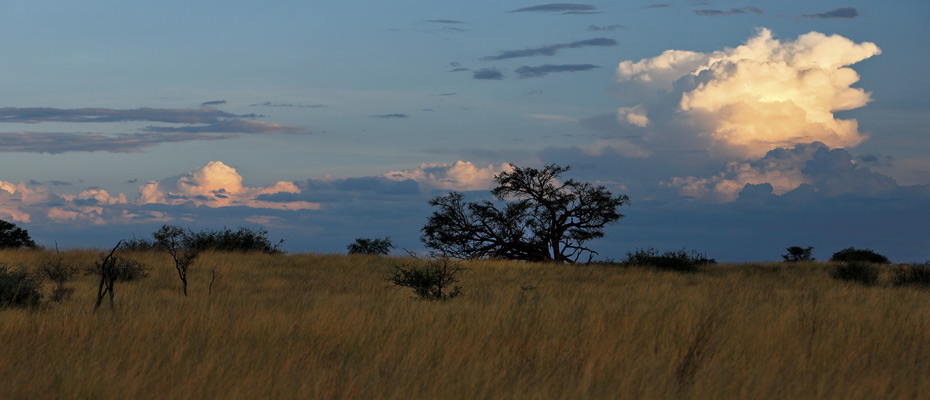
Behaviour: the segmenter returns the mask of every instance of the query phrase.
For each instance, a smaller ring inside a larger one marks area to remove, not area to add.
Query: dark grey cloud
[[[484,68],[474,72],[473,78],[479,80],[500,80],[504,78],[504,76],[499,70],[492,68]]]
[[[46,184],[54,186],[71,186],[74,184],[73,183],[65,181],[56,180],[42,181],[42,182],[34,180],[30,180],[29,183],[31,185],[44,185]]]
[[[590,64],[570,64],[558,65],[547,64],[539,66],[521,66],[514,71],[522,78],[541,77],[550,73],[563,72],[573,72],[586,71],[600,67]]]
[[[251,104],[250,107],[285,107],[308,108],[324,108],[328,106],[322,104],[304,104],[282,103],[273,103],[269,101],[265,101],[267,102],[261,103]]]
[[[145,128],[145,132],[172,133],[233,133],[256,134],[308,134],[313,133],[301,127],[283,125],[275,123],[241,120],[224,120],[213,123],[204,125],[193,125],[181,127],[173,127],[151,126]]]
[[[613,31],[619,29],[626,29],[626,25],[617,24],[602,26],[595,25],[591,24],[593,25],[589,25],[588,30],[591,31]]]
[[[578,48],[596,46],[594,47],[615,46],[619,44],[616,40],[608,38],[593,38],[574,42],[550,45],[541,47],[519,50],[509,50],[501,51],[498,55],[483,57],[482,60],[489,61],[494,61],[514,58],[538,56],[554,56],[559,50],[569,48]]]
[[[894,162],[894,158],[890,156],[884,156],[872,154],[864,154],[856,156],[855,160],[857,164],[873,166],[892,166]]]
[[[60,109],[56,108],[0,108],[0,122],[19,123],[60,122],[89,123],[100,123],[138,121],[144,121],[189,124],[196,124],[215,123],[222,119],[237,118],[244,118],[251,119],[261,117],[255,114],[237,115],[210,108],[184,109],[144,108],[122,110],[118,109],[96,108]]]
[[[843,7],[821,13],[809,14],[805,14],[801,16],[808,18],[819,18],[823,19],[840,18],[845,18],[849,19],[858,17],[860,15],[857,9],[853,7]]]
[[[645,9],[658,8],[667,8],[672,7],[672,5],[668,3],[656,3],[658,4],[645,5],[641,7]]]
[[[759,14],[764,14],[764,10],[754,7],[749,6],[741,8],[732,8],[728,10],[705,9],[699,10],[695,10],[694,13],[698,15],[705,16],[723,16],[744,14],[748,13]]]
[[[228,103],[224,100],[217,100],[215,101],[210,101],[202,103],[201,102],[201,106],[207,107],[208,106],[212,106],[225,104]]]
[[[470,71],[470,69],[469,68],[459,67],[451,70],[448,72],[455,72]]]
[[[0,132],[0,152],[24,152],[57,154],[69,152],[87,152],[138,153],[149,147],[164,143],[170,143],[205,140],[220,140],[234,138],[236,135],[226,135],[191,133],[146,133],[105,135],[93,133],[60,133],[38,132],[20,132],[10,133]]]
[[[370,117],[377,118],[385,119],[402,118],[408,118],[410,117],[406,114],[398,113],[391,113],[389,114],[373,115]]]
[[[588,4],[558,3],[551,3],[549,4],[545,4],[521,8],[510,11],[508,13],[529,12],[562,13],[563,14],[590,13],[594,13],[598,12],[596,6]]]
[[[431,20],[425,20],[422,22],[441,24],[463,24],[466,22],[456,20],[444,19],[435,19]]]

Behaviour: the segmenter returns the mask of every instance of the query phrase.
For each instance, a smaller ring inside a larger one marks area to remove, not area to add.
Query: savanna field
[[[437,398],[596,399],[621,398],[676,399],[886,399],[930,399],[930,290],[891,284],[891,267],[883,267],[875,285],[833,279],[827,262],[708,265],[695,274],[606,264],[570,265],[488,261],[462,262],[467,269],[459,275],[462,295],[445,301],[421,300],[408,288],[397,288],[387,280],[394,265],[424,262],[405,258],[311,254],[274,255],[212,252],[200,256],[191,268],[187,298],[183,294],[173,260],[162,252],[130,252],[123,255],[151,267],[148,278],[114,284],[114,307],[106,301],[95,311],[99,277],[83,273],[102,257],[99,251],[49,251],[7,250],[0,252],[0,265],[32,271],[57,258],[82,269],[68,284],[74,291],[60,302],[51,301],[52,282],[42,282],[43,301],[37,308],[0,308],[0,399],[103,399],[288,398],[433,399]]]

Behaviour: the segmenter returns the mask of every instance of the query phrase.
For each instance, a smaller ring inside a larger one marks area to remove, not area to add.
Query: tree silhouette
[[[427,247],[457,258],[501,258],[531,261],[575,262],[584,254],[591,256],[598,253],[584,245],[587,241],[604,236],[604,227],[624,217],[616,209],[630,201],[626,195],[613,196],[605,187],[572,180],[560,182],[559,177],[571,168],[552,164],[540,169],[518,167],[511,164],[513,171],[501,173],[495,177],[496,186],[491,192],[499,201],[510,201],[500,210],[491,201],[465,202],[462,193],[454,192],[432,199],[429,205],[440,208],[430,216],[421,239]]]
[[[21,247],[32,248],[36,247],[36,244],[31,238],[26,230],[18,227],[14,224],[4,220],[0,220],[0,248],[19,248]]]

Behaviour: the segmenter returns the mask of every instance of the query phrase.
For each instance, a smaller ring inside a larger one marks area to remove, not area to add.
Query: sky
[[[635,248],[695,249],[721,261],[776,261],[791,246],[813,247],[818,260],[849,246],[874,249],[897,262],[930,260],[930,77],[929,1],[628,1],[569,3],[518,1],[137,1],[68,2],[4,0],[0,9],[0,218],[24,227],[41,246],[105,248],[126,237],[146,237],[164,223],[198,230],[243,227],[264,229],[289,252],[341,252],[358,237],[391,237],[397,249],[424,252],[419,233],[431,211],[427,200],[454,190],[473,200],[488,199],[494,176],[510,164],[537,168],[553,163],[572,167],[565,177],[597,183],[632,200],[619,211],[626,216],[606,229],[606,237],[590,243],[600,259],[620,259]]]

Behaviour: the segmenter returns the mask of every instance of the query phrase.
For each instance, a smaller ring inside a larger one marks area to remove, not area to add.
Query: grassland
[[[192,267],[190,296],[184,298],[171,260],[162,254],[140,253],[130,255],[154,268],[149,279],[115,286],[115,308],[92,309],[97,290],[95,277],[81,275],[73,282],[74,296],[60,304],[50,302],[39,309],[0,309],[0,399],[259,398],[468,399],[575,399],[638,398],[661,399],[823,399],[930,398],[930,291],[910,287],[898,288],[884,283],[871,287],[831,279],[823,263],[717,265],[691,275],[635,267],[546,265],[504,262],[470,262],[460,281],[465,294],[445,303],[413,299],[409,290],[390,287],[385,280],[391,265],[410,259],[308,254],[278,255],[206,254]],[[32,268],[55,254],[29,251],[0,251],[0,264]],[[75,251],[61,254],[68,261],[87,267],[99,256],[96,252]],[[210,295],[211,270],[217,273]]]

